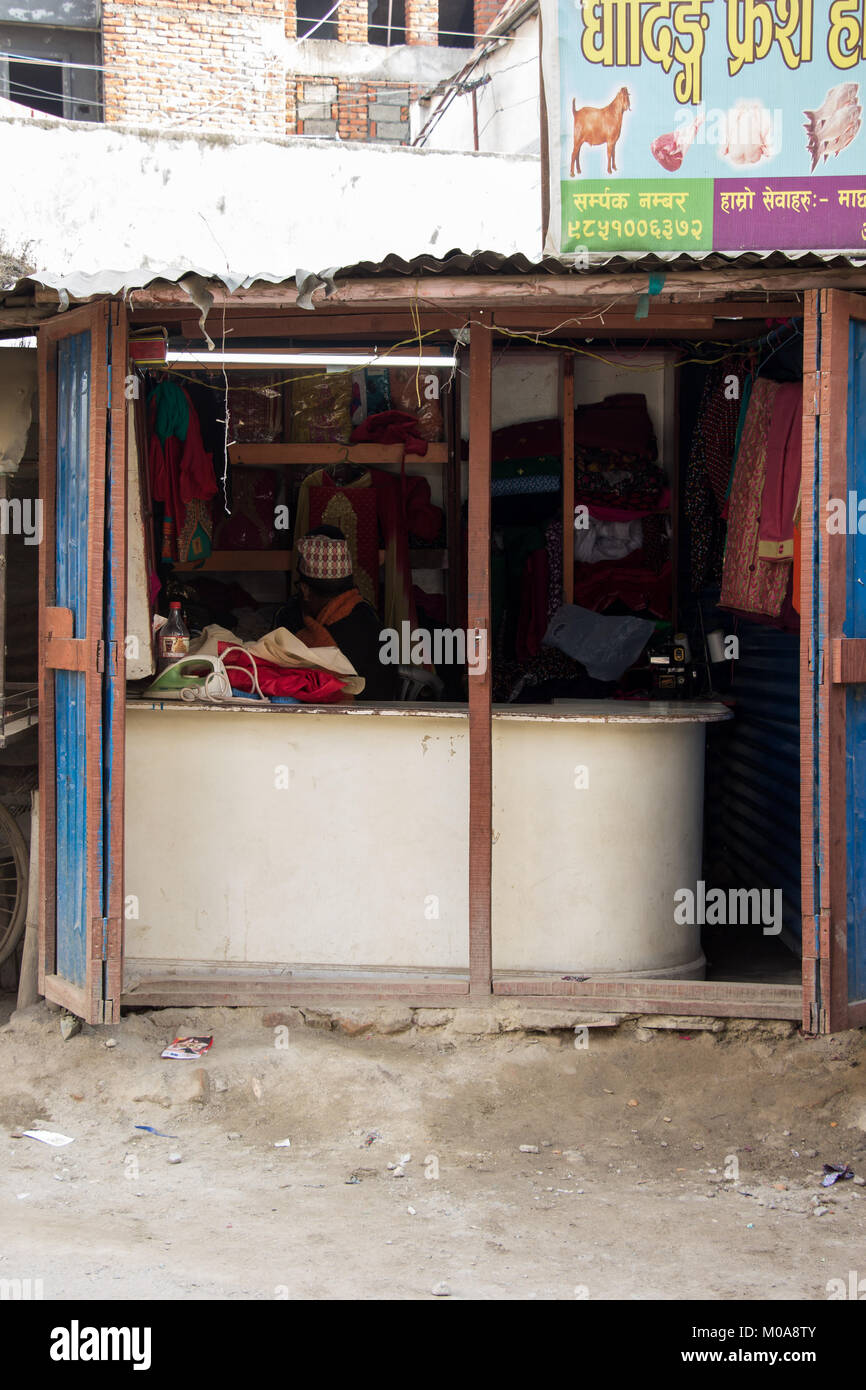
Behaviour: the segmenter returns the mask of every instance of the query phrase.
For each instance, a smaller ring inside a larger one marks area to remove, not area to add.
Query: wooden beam
[[[575,425],[574,412],[575,394],[574,375],[575,363],[573,354],[567,352],[563,366],[562,421],[563,439],[562,462],[562,487],[563,601],[568,604],[574,603],[574,538],[575,484],[574,470],[575,456]]]
[[[337,290],[328,302],[329,311],[362,305],[374,312],[386,306],[401,309],[417,297],[421,310],[451,308],[467,316],[472,307],[482,303],[486,309],[508,306],[569,307],[580,303],[619,301],[623,306],[647,291],[647,271],[615,273],[602,271],[588,274],[503,276],[422,276],[338,281]],[[703,299],[735,294],[791,296],[813,288],[866,289],[866,268],[823,266],[741,267],[735,265],[718,269],[668,270],[658,305],[684,300],[701,312]],[[215,282],[211,287],[216,308],[251,306],[292,309],[297,302],[294,283],[277,286],[261,283],[231,293]],[[160,281],[134,293],[137,308],[158,307],[190,303],[186,292],[175,284]]]
[[[484,671],[468,674],[469,742],[469,934],[470,990],[473,995],[490,995],[492,986],[492,668],[490,557],[492,428],[492,338],[489,315],[483,311],[474,311],[470,340],[469,383],[468,581],[467,625],[470,632],[481,633],[488,656]]]
[[[410,312],[367,313],[362,305],[339,313],[333,313],[324,308],[315,311],[262,309],[253,311],[247,306],[245,314],[238,315],[236,310],[226,319],[227,341],[248,338],[353,338],[367,346],[381,346],[383,338],[417,337]],[[194,340],[205,341],[199,324],[200,310],[169,306],[161,308],[137,308],[131,320],[136,327],[161,324],[167,319],[179,323],[181,331]],[[438,331],[445,332],[456,323],[453,314],[421,310],[421,332]]]
[[[222,572],[288,572],[291,566],[292,551],[272,549],[261,551],[239,550],[235,551],[223,550],[214,551],[202,561],[174,563],[174,571],[189,573],[213,571]]]
[[[0,307],[0,328],[29,328],[56,316],[56,308],[38,308],[31,306],[23,306],[19,308]]]
[[[327,466],[343,462],[347,462],[361,466],[375,466],[390,463],[399,465],[404,459],[404,446],[367,444],[349,445],[337,443],[293,444],[277,443],[238,443],[229,446],[229,462],[234,465],[258,467],[303,466]],[[447,460],[447,445],[443,443],[430,443],[426,455],[405,454],[406,464],[445,464]]]

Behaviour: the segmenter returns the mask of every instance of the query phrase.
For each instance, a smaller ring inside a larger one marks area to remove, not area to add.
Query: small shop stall
[[[670,277],[643,320],[634,319],[639,274],[385,278],[344,276],[312,315],[293,306],[287,286],[214,293],[210,350],[183,289],[163,283],[135,293],[128,316],[116,301],[53,320],[42,335],[48,402],[44,424],[49,491],[64,486],[49,402],[75,402],[76,355],[105,341],[115,362],[134,344],[122,400],[113,374],[107,440],[91,434],[89,457],[108,459],[105,516],[124,519],[107,552],[103,671],[89,672],[50,571],[62,545],[57,525],[43,573],[47,667],[101,682],[111,697],[89,746],[114,750],[99,809],[115,871],[102,879],[91,938],[76,960],[45,959],[45,993],[106,1016],[131,1005],[390,999],[461,1004],[498,994],[595,1009],[827,1019],[816,984],[831,958],[802,926],[812,912],[807,846],[822,830],[800,783],[811,776],[814,677],[800,623],[814,631],[812,565],[795,566],[816,542],[816,456],[810,380],[834,324],[862,324],[864,300],[810,287],[833,279],[823,265],[807,274],[691,270]],[[297,603],[299,545],[323,526],[349,547],[354,584],[378,617],[395,678],[390,698],[366,700],[349,669],[285,654],[306,623]],[[154,626],[177,601],[191,631],[190,656],[220,658],[229,689],[194,671],[172,692],[155,669]],[[266,687],[257,678],[273,656],[292,679]],[[846,419],[855,359],[835,389]],[[44,782],[58,786],[52,750],[45,748]],[[46,857],[49,914],[59,880]]]

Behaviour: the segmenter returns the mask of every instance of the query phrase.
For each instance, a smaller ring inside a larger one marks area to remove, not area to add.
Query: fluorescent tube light
[[[166,363],[182,363],[190,365],[259,367],[268,366],[328,366],[358,368],[373,366],[416,367],[445,369],[454,367],[457,359],[452,355],[435,356],[383,355],[371,353],[282,353],[230,351],[198,352],[169,350],[166,355]]]
[[[34,335],[15,339],[0,339],[0,347],[11,348],[26,348],[35,349],[37,346],[37,339]]]

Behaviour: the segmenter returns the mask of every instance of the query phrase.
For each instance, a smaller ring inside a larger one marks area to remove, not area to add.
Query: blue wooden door
[[[40,562],[40,990],[88,1022],[112,1022],[119,1017],[122,946],[123,623],[125,612],[125,542],[126,450],[123,382],[126,368],[126,321],[123,306],[104,303],[61,315],[40,329],[40,496],[44,507]]]
[[[802,746],[804,915],[804,1022],[813,1029],[835,1030],[866,1024],[866,297],[837,291],[822,291],[811,296],[812,330],[806,341],[802,553],[803,578],[801,615],[804,626],[801,661],[801,706],[805,711]]]

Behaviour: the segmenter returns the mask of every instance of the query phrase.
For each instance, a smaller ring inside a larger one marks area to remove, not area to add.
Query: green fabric
[[[162,381],[155,387],[154,396],[156,404],[155,423],[156,432],[161,444],[165,445],[166,439],[173,436],[182,442],[186,439],[189,421],[189,404],[181,387],[173,381]]]
[[[556,456],[541,456],[501,461],[492,463],[492,477],[498,479],[503,479],[524,476],[538,476],[559,475],[561,471],[561,460]]]
[[[491,600],[494,641],[504,638],[506,649],[513,648],[519,606],[521,585],[526,564],[530,554],[546,547],[545,530],[538,526],[510,526],[498,528],[504,541],[504,550],[493,547],[491,562]],[[500,627],[507,614],[509,631],[504,634],[500,633]]]

